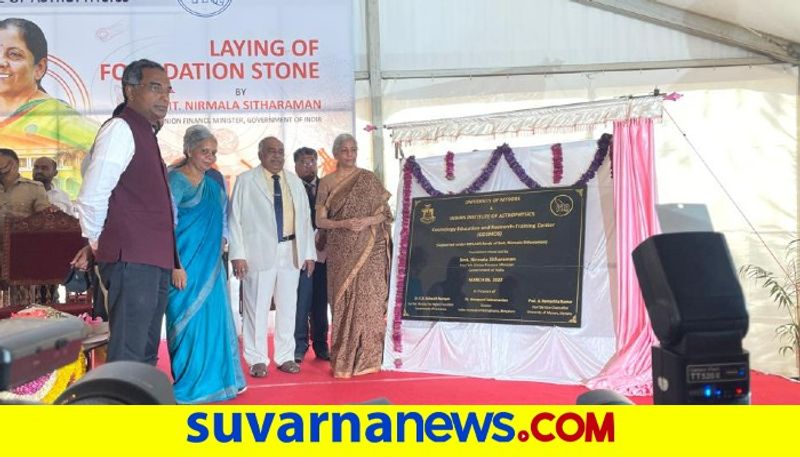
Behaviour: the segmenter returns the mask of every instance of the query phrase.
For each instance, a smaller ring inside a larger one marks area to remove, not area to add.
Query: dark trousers
[[[108,362],[127,360],[156,365],[162,323],[167,303],[171,271],[151,265],[123,262],[113,263],[99,263],[100,278],[108,292],[109,325],[110,335],[108,347]]]
[[[107,306],[105,302],[105,296],[99,283],[99,278],[97,274],[95,266],[92,266],[89,271],[91,286],[90,291],[92,295],[92,317],[100,317],[104,322],[108,322]]]
[[[311,330],[311,339],[313,343],[313,348],[316,354],[329,352],[327,340],[328,327],[327,304],[328,306],[326,263],[316,263],[313,275],[309,278],[305,272],[301,270],[298,286],[295,337],[296,342],[295,355],[304,355],[309,348],[309,321]]]

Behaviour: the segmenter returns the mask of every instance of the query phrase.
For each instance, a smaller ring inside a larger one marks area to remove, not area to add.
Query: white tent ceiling
[[[656,0],[660,3],[746,27],[800,43],[800,29],[797,24],[800,19],[800,2],[793,0],[762,0],[758,1],[748,0]]]
[[[799,207],[797,170],[799,117],[798,99],[800,52],[800,0],[468,0],[353,0],[356,19],[354,38],[356,51],[357,133],[364,163],[383,174],[389,189],[396,189],[399,169],[388,132],[361,130],[365,124],[382,125],[600,100],[651,92],[655,87],[684,94],[680,102],[669,105],[670,117],[658,126],[659,203],[691,202],[707,204],[717,230],[726,234],[736,265],[752,263],[774,268],[763,243],[752,233],[757,231],[772,251],[781,254],[787,238],[797,231]],[[746,282],[751,327],[745,345],[750,352],[752,367],[774,373],[797,374],[794,358],[780,356],[774,332],[787,319],[762,289]],[[504,140],[513,146],[584,139],[597,132],[577,131],[570,135],[464,137],[458,140],[409,146],[405,152],[418,157],[493,147]]]
[[[800,65],[800,46],[797,42],[777,35],[793,33],[791,21],[797,19],[798,5],[784,1],[761,2],[729,1],[731,2],[713,1],[706,2],[633,0],[571,0],[582,5],[593,7],[708,39],[756,52],[774,60]]]

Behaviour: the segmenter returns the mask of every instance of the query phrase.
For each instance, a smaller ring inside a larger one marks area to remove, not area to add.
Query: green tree
[[[750,264],[742,266],[739,271],[741,276],[752,280],[759,286],[767,291],[771,299],[781,310],[785,311],[789,321],[777,327],[775,331],[782,345],[779,349],[779,353],[784,356],[791,352],[795,355],[796,368],[800,375],[800,328],[798,300],[798,292],[800,288],[800,278],[798,278],[798,248],[800,248],[800,239],[794,239],[787,244],[785,260],[781,262],[778,258],[774,257],[780,269],[778,274],[759,266]]]

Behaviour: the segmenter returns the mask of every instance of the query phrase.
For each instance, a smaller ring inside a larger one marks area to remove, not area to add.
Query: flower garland
[[[562,148],[560,143],[557,143],[551,146],[551,150],[553,166],[553,184],[559,184],[563,176],[563,155]]]
[[[609,166],[609,173],[611,178],[613,179],[614,175],[614,161],[613,148],[613,144],[610,144],[608,148]]]
[[[46,394],[51,391],[55,382],[57,371],[53,371],[45,375],[39,377],[24,384],[11,389],[5,392],[0,392],[0,399],[4,400],[25,401],[30,401],[41,402]]]
[[[412,155],[403,167],[403,194],[401,224],[400,244],[398,258],[398,270],[396,284],[396,297],[394,311],[393,328],[392,335],[394,351],[398,354],[402,351],[402,336],[401,332],[402,318],[402,311],[405,293],[406,265],[409,246],[410,214],[410,209],[412,178],[412,167],[411,162],[416,163]],[[402,360],[398,355],[394,362],[396,368],[402,367]]]
[[[429,196],[441,196],[445,194],[435,188],[425,176],[415,157],[411,156],[406,161],[403,167],[403,187],[401,227],[394,312],[394,319],[392,325],[392,333],[393,349],[397,355],[394,363],[397,368],[402,367],[402,359],[398,356],[402,349],[402,309],[404,304],[407,255],[409,247],[410,211],[412,178],[416,180]],[[458,192],[448,192],[452,194],[472,194],[481,190],[497,167],[502,156],[519,180],[531,189],[540,189],[541,185],[528,175],[507,144],[503,144],[493,151],[489,160],[482,170],[480,174],[470,185]],[[609,151],[612,135],[605,133],[597,142],[597,149],[589,167],[571,187],[578,187],[586,185],[596,174]]]
[[[422,172],[421,168],[416,161],[414,156],[410,156],[407,160],[404,168],[408,168],[410,173],[422,187],[429,196],[441,196],[445,194],[435,189]],[[406,173],[404,169],[404,174]]]
[[[497,149],[501,151],[510,167],[520,181],[526,185],[529,189],[540,189],[542,186],[526,173],[524,167],[517,161],[513,152],[507,144],[504,144]]]
[[[86,372],[87,361],[82,351],[76,360],[70,364],[62,367],[46,375],[40,377],[6,392],[0,392],[0,399],[4,400],[25,401],[39,401],[46,404],[51,404],[64,392],[69,385],[82,377]]]
[[[612,138],[612,135],[606,133],[601,136],[597,143],[598,147],[596,151],[593,159],[589,167],[581,176],[572,187],[584,186],[592,179],[593,179],[603,162],[608,152]]]
[[[53,403],[66,389],[70,385],[86,374],[87,361],[83,352],[81,352],[77,360],[71,364],[57,370],[56,375],[56,379],[52,389],[44,397],[43,402],[49,404]]]
[[[454,171],[454,154],[452,151],[448,151],[445,156],[445,175],[446,179],[451,180],[455,180]]]
[[[82,350],[75,361],[53,371],[7,391],[0,392],[0,400],[29,401],[36,401],[46,403],[53,403],[70,384],[76,381],[86,373],[87,361]],[[38,318],[43,319],[56,319],[63,318],[64,313],[50,307],[38,305],[31,305],[11,315],[12,319]],[[84,317],[84,321],[88,320]]]

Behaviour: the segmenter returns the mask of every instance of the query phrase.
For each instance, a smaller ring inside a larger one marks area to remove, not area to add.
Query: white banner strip
[[[646,96],[563,105],[480,115],[387,125],[384,127],[392,131],[391,135],[394,143],[407,144],[420,141],[434,141],[444,138],[450,139],[465,136],[476,136],[526,132],[535,133],[552,133],[577,130],[583,128],[626,119],[644,117],[661,119],[662,114],[663,98],[659,96]]]

